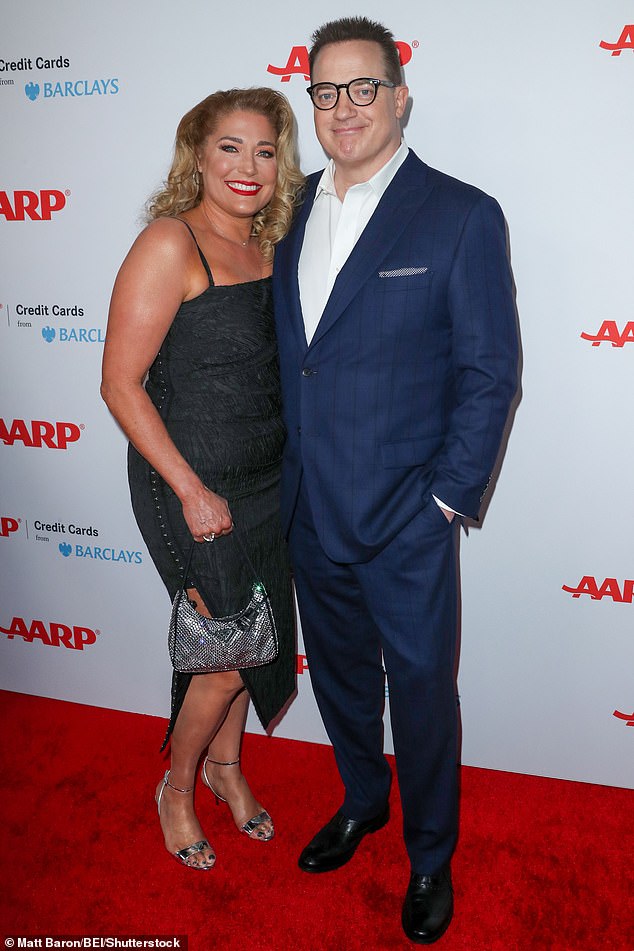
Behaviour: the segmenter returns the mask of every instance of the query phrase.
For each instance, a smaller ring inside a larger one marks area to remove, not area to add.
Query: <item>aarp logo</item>
[[[0,191],[0,216],[4,216],[7,222],[12,221],[24,221],[28,219],[36,221],[50,221],[53,214],[59,212],[66,206],[67,198],[71,194],[70,190],[43,189],[39,191],[25,190],[17,190],[12,192]]]
[[[0,632],[6,635],[9,641],[19,637],[26,643],[37,641],[46,646],[63,647],[75,650],[83,651],[85,647],[95,643],[100,632],[98,629],[92,629],[86,626],[72,625],[38,619],[27,620],[21,617],[14,617],[7,628],[0,626]]]
[[[616,710],[613,712],[613,716],[625,722],[625,726],[634,727],[634,712],[631,714],[626,714]]]
[[[14,446],[17,442],[28,448],[46,448],[62,450],[68,449],[69,443],[78,441],[85,424],[78,424],[71,422],[56,421],[13,419],[10,423],[0,417],[0,441],[8,446]]]
[[[590,334],[586,332],[581,333],[581,338],[592,342],[592,347],[597,347],[604,343],[610,343],[613,347],[622,348],[627,342],[634,342],[634,321],[628,321],[620,331],[616,321],[604,320],[596,334]]]
[[[610,51],[612,56],[619,56],[622,51],[628,50],[634,52],[634,24],[624,26],[620,36],[617,41],[613,43],[602,41],[598,44],[601,48]]]
[[[8,516],[0,516],[0,537],[7,538],[18,532],[20,525],[21,519]]]
[[[292,75],[300,75],[308,82],[310,78],[308,47],[304,46],[292,46],[285,66],[275,66],[270,64],[266,67],[268,72],[281,77],[281,82],[289,82]],[[419,41],[415,40],[410,44],[398,40],[395,44],[399,52],[401,66],[407,65],[412,57],[412,49],[419,47]]]
[[[606,578],[599,584],[593,576],[583,576],[578,585],[574,586],[563,585],[561,589],[571,594],[574,599],[578,599],[583,595],[589,596],[591,600],[601,600],[607,597],[616,603],[625,603],[632,604],[634,600],[634,580],[624,579],[621,587],[616,578]]]

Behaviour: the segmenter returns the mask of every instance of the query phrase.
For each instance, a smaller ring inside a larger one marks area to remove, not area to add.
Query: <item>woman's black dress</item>
[[[295,639],[288,556],[279,523],[279,475],[285,432],[282,422],[278,359],[274,327],[270,278],[228,286],[215,286],[207,261],[198,249],[211,285],[198,297],[182,303],[149,373],[146,388],[177,448],[206,486],[227,499],[232,518],[269,595],[278,629],[279,657],[272,664],[240,672],[259,718],[265,729],[291,696],[295,687]],[[128,474],[134,514],[147,547],[172,600],[182,583],[184,566],[192,540],[177,496],[131,444],[128,455]],[[236,613],[248,603],[254,578],[237,543],[230,533],[210,543],[196,543],[189,578],[214,616]],[[174,672],[170,721],[166,737],[167,743],[192,676]]]

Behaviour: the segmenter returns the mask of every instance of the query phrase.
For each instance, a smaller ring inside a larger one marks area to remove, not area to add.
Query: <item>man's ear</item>
[[[403,85],[398,87],[395,91],[395,98],[396,114],[399,119],[403,116],[409,95],[409,90],[407,86]]]

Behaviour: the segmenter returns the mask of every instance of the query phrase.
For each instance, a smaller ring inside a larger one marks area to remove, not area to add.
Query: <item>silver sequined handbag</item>
[[[265,665],[275,660],[278,653],[278,639],[274,617],[264,584],[258,579],[234,526],[233,533],[244,554],[255,579],[252,585],[250,600],[244,609],[233,615],[210,618],[200,614],[189,601],[186,590],[188,574],[196,541],[192,543],[184,575],[183,585],[174,597],[168,634],[168,644],[171,661],[175,670],[187,673],[204,673],[243,669]]]

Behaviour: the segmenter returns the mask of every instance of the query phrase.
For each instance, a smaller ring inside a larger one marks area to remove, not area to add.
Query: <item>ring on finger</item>
[[[216,536],[217,535],[213,532],[212,532],[208,535],[203,534],[203,540],[206,542],[213,542]]]

